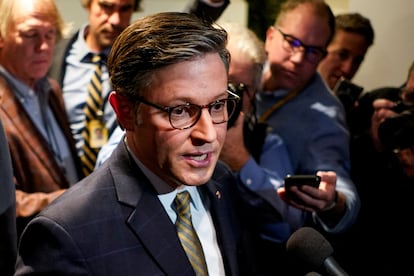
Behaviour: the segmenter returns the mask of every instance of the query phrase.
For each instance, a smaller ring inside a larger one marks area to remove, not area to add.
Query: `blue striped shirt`
[[[91,54],[91,52],[85,41],[85,31],[88,26],[84,25],[79,32],[78,37],[70,49],[66,58],[67,66],[62,88],[65,105],[68,114],[70,125],[76,144],[79,156],[83,155],[83,151],[82,148],[84,144],[82,133],[85,127],[84,122],[85,118],[84,109],[88,95],[88,85],[95,69],[95,65],[87,60],[87,56]],[[117,125],[116,115],[108,101],[108,97],[111,90],[109,79],[108,69],[105,64],[102,68],[102,83],[104,103],[103,112],[104,114],[103,119],[105,124],[108,129],[108,134],[109,136]],[[108,56],[110,50],[109,48],[100,54]]]

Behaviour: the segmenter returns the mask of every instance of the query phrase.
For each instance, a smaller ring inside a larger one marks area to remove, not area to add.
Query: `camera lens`
[[[229,83],[228,85],[228,89],[240,97],[240,99],[237,104],[234,112],[228,122],[227,126],[228,128],[232,127],[239,116],[240,113],[242,108],[243,102],[243,95],[245,90],[246,92],[246,85],[242,83],[235,84],[233,83]]]

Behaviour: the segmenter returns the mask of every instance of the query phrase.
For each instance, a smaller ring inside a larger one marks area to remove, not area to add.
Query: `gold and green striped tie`
[[[208,271],[202,247],[192,223],[190,208],[190,195],[187,191],[183,191],[185,192],[178,193],[175,199],[175,204],[177,215],[176,226],[178,235],[182,245],[193,268],[197,276],[208,276]]]
[[[84,106],[85,120],[85,127],[82,135],[84,142],[83,151],[83,155],[81,158],[83,165],[83,171],[85,175],[90,174],[94,169],[98,153],[100,149],[92,146],[90,138],[91,136],[89,124],[94,121],[98,121],[101,122],[103,113],[102,110],[103,105],[102,90],[102,79],[101,81],[102,73],[101,68],[102,64],[102,60],[101,56],[96,54],[91,59],[91,63],[95,64],[96,66],[90,82],[88,86],[88,94],[85,107]]]

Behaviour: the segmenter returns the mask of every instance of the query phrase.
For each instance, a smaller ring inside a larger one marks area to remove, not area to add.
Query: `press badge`
[[[90,133],[89,140],[89,144],[91,148],[100,148],[105,144],[107,143],[108,139],[108,131],[107,129],[101,120],[91,120],[88,125],[89,135]]]

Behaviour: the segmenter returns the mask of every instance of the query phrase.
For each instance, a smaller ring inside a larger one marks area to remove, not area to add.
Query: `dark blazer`
[[[15,187],[13,181],[13,174],[9,149],[1,120],[0,121],[0,269],[1,275],[8,276],[13,275],[14,271],[17,252],[17,243],[16,220],[15,191]]]
[[[68,188],[69,184],[62,170],[59,165],[55,160],[54,156],[47,142],[37,128],[24,108],[15,95],[12,88],[4,77],[0,75],[0,115],[8,141],[12,161],[13,173],[17,191],[16,196],[21,194],[20,192],[27,193],[20,203],[19,200],[20,196],[16,197],[20,210],[25,209],[22,213],[28,216],[35,214],[48,204],[50,193],[64,188]],[[51,86],[49,101],[50,106],[68,142],[73,157],[77,166],[79,178],[82,178],[81,164],[75,148],[73,137],[68,123],[60,88],[55,81],[49,79]],[[30,202],[29,205],[23,202]],[[42,194],[35,193],[42,192]]]
[[[156,191],[128,153],[125,143],[121,142],[107,161],[102,167],[75,185],[53,202],[38,216],[31,221],[22,236],[19,251],[19,257],[16,275],[23,275],[30,272],[58,275],[186,275],[195,275],[181,245],[174,226],[157,197]],[[211,212],[218,238],[218,242],[224,261],[226,275],[240,275],[238,268],[241,249],[240,236],[240,219],[237,214],[235,192],[235,178],[228,169],[218,163],[214,179],[198,188],[211,200]]]

